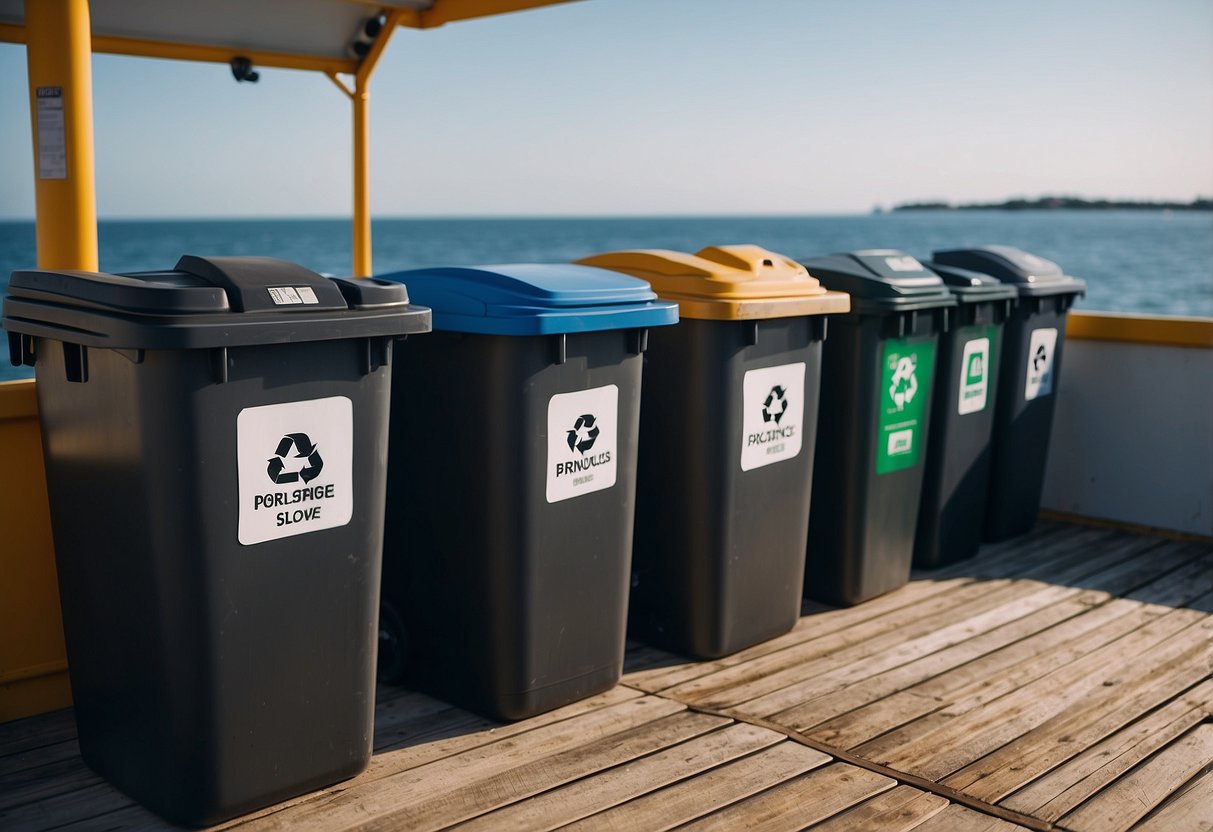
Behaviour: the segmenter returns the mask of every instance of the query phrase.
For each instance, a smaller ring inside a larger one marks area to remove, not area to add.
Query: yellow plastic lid
[[[680,317],[713,320],[745,320],[788,317],[848,312],[851,306],[848,293],[826,290],[800,263],[755,245],[730,245],[704,248],[694,255],[666,250],[641,250],[610,252],[581,259],[578,263],[622,272],[648,281],[661,299],[678,302]]]

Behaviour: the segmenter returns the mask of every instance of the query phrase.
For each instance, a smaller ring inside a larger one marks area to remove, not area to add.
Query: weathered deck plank
[[[812,827],[815,832],[849,832],[860,829],[872,832],[910,832],[951,805],[945,798],[904,785],[900,785]]]
[[[1173,801],[1138,826],[1139,832],[1210,832],[1213,828],[1213,814],[1210,810],[1213,805],[1213,772],[1202,777]]]
[[[1091,796],[1193,727],[1213,715],[1209,700],[1212,681],[1184,694],[1167,705],[1078,754],[1001,802],[1006,808],[1030,814],[1049,821],[1056,821]]]
[[[896,786],[896,780],[843,763],[836,763],[796,778],[680,828],[686,832],[727,832],[744,828],[750,832],[795,832],[823,821]],[[939,800],[946,806],[947,800]]]
[[[977,559],[916,577],[904,588],[854,608],[830,609],[812,603],[791,633],[721,659],[699,663],[644,645],[630,645],[623,686],[522,723],[500,724],[411,691],[380,689],[372,763],[358,778],[222,824],[233,832],[288,829],[542,830],[559,828],[833,830],[860,828],[886,832],[1037,830],[1205,830],[1213,827],[1213,545],[1049,522],[1019,540],[984,547]],[[0,726],[0,829],[147,830],[170,828],[94,775],[80,760],[71,712],[66,711]]]
[[[1213,724],[1196,727],[1156,756],[1062,818],[1061,824],[1078,832],[1118,832],[1129,829],[1167,797],[1213,765]]]
[[[571,830],[619,830],[629,832],[640,829],[662,832],[726,807],[734,803],[828,762],[830,757],[789,741],[783,741],[777,745],[590,817],[564,828]]]
[[[585,818],[782,741],[783,737],[768,730],[745,724],[734,724],[726,728],[665,749],[619,769],[605,772],[599,777],[583,779],[484,815],[457,827],[464,832],[498,832],[554,829]]]

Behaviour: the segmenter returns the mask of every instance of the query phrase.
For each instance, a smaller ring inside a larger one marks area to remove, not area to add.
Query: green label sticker
[[[962,355],[962,372],[958,395],[957,410],[959,416],[983,411],[989,403],[991,386],[990,381],[996,359],[993,353],[993,346],[997,329],[993,326],[976,326],[966,328],[960,332],[960,338],[963,342]]]
[[[911,467],[919,463],[925,438],[924,423],[925,409],[931,386],[935,353],[935,341],[911,343],[908,339],[887,340],[883,345],[876,457],[876,474],[883,474]]]

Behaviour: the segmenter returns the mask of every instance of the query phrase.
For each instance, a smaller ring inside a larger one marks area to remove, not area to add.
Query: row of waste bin
[[[362,280],[324,278],[296,265],[267,259],[183,257],[174,270],[130,275],[29,271],[13,274],[3,313],[14,360],[34,365],[80,749],[92,768],[167,818],[191,824],[214,822],[356,774],[369,761],[377,642],[380,673],[497,717],[522,718],[607,689],[620,679],[626,631],[696,657],[723,656],[790,630],[805,596],[853,604],[903,585],[912,565],[935,566],[973,555],[980,541],[1027,531],[1037,513],[1067,309],[1084,286],[1047,261],[1005,246],[937,252],[927,266],[900,251],[864,251],[797,262],[754,246],[721,246],[690,255],[664,251],[611,252],[572,264],[422,269]],[[397,355],[397,339],[432,327]]]

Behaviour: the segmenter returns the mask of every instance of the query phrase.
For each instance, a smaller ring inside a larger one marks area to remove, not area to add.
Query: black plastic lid
[[[938,275],[904,252],[888,249],[876,249],[834,254],[800,261],[826,288],[850,293],[852,300],[852,310],[861,312],[908,311],[954,306],[957,301]]]
[[[1065,275],[1059,264],[1014,247],[997,245],[939,251],[933,252],[934,264],[959,268],[992,276],[1005,284],[1014,285],[1021,296],[1042,296],[1062,294],[1080,295],[1085,293],[1085,283],[1081,280]]]
[[[263,257],[198,257],[186,255],[179,260],[174,270],[114,275],[79,271],[28,270],[13,272],[4,305],[4,327],[11,332],[53,338],[87,346],[146,349],[183,349],[412,334],[430,331],[430,310],[411,305],[404,284],[370,279],[327,278],[294,263]]]
[[[961,304],[966,304],[1015,299],[1018,295],[1018,287],[1004,284],[989,275],[932,262],[927,264],[943,281]]]

